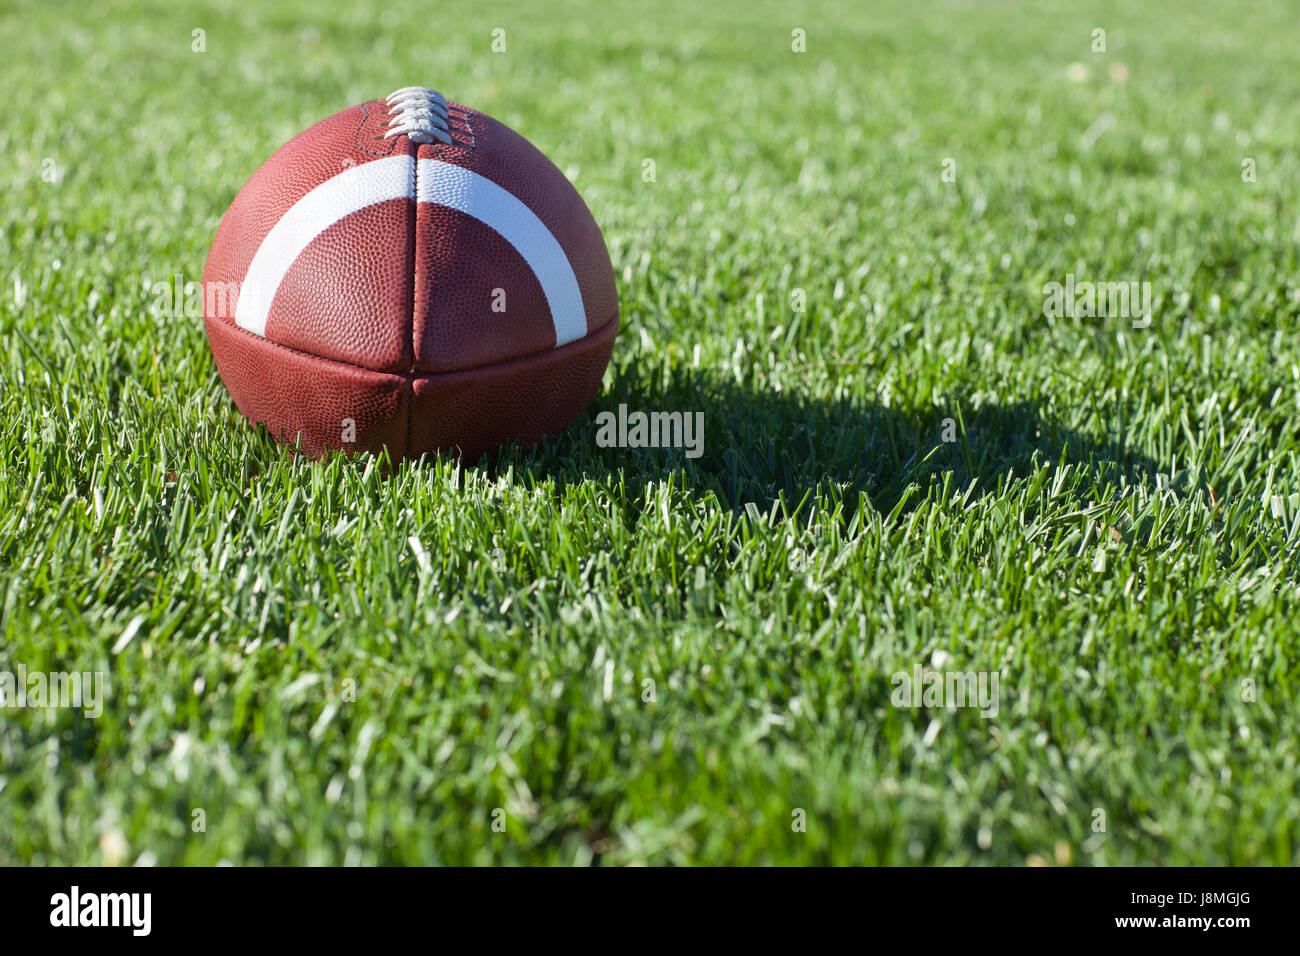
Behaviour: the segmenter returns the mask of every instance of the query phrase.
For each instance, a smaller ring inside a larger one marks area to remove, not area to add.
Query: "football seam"
[[[471,152],[477,149],[477,138],[470,121],[476,115],[476,111],[463,106],[465,112],[463,122],[465,126],[465,131],[469,136],[470,140],[468,144],[460,143],[453,138],[453,143],[450,147],[440,143],[432,144],[439,160],[446,162],[452,162],[443,153],[444,148],[455,148]],[[449,117],[450,115],[450,103],[449,105]]]
[[[363,103],[358,105],[362,113],[361,119],[354,134],[354,144],[359,151],[374,156],[390,156],[394,154],[397,140],[394,139],[388,142],[386,151],[372,149],[362,144],[361,134],[369,117],[368,103]]]
[[[500,362],[449,371],[429,373],[382,372],[354,364],[329,358],[279,343],[251,332],[225,319],[208,320],[225,324],[237,333],[284,351],[333,366],[365,372],[399,380],[402,386],[396,392],[404,401],[406,407],[402,457],[409,457],[415,402],[415,384],[417,380],[432,380],[438,378],[501,369],[542,356],[560,356],[563,352],[591,343],[618,322],[619,312],[617,308],[608,319],[588,335],[559,347],[541,350]],[[269,421],[245,414],[245,418],[254,424],[265,424],[270,432]],[[284,429],[281,425],[281,442],[286,444]]]
[[[417,252],[419,208],[418,198],[419,162],[419,149],[417,145],[414,153],[409,187],[412,204],[408,248],[409,263],[411,275],[411,294],[407,340],[409,344],[411,365],[407,374],[414,374],[416,358],[419,350],[416,341],[416,311],[418,307],[418,291],[419,285]],[[413,402],[407,401],[404,444],[404,454],[409,450],[413,415]],[[408,390],[413,394],[413,387],[408,380]]]
[[[588,340],[605,330],[607,326],[620,315],[617,308],[606,320],[593,328],[589,328],[586,334],[563,345],[540,349],[521,355],[509,357],[496,362],[450,369],[432,370],[421,370],[411,366],[406,372],[374,368],[357,363],[322,355],[282,343],[244,328],[227,316],[204,316],[205,321],[218,322],[228,326],[256,340],[298,355],[343,367],[379,375],[387,375],[410,380],[472,372],[477,370],[498,368],[514,362],[527,360],[540,355],[554,354]]]
[[[410,385],[417,380],[459,375],[504,368],[514,363],[527,361],[544,355],[558,355],[563,351],[590,341],[603,332],[619,317],[617,308],[610,317],[586,335],[560,346],[538,350],[522,355],[487,364],[435,371],[421,371],[413,368],[407,372],[379,370],[355,363],[324,356],[278,342],[245,329],[226,318],[217,317],[209,318],[206,321],[219,322],[252,339],[299,356],[347,369],[400,379]],[[408,414],[408,432],[410,423]]]

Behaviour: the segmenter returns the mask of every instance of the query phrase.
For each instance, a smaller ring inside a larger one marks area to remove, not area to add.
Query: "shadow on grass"
[[[912,484],[926,488],[949,473],[953,489],[961,492],[977,481],[977,494],[990,494],[1010,471],[1021,478],[1047,461],[1090,465],[1098,483],[1125,477],[1144,482],[1156,471],[1156,462],[1117,443],[1083,435],[1054,421],[1033,404],[984,405],[976,412],[967,396],[955,395],[948,408],[898,409],[852,399],[817,401],[798,393],[754,390],[706,374],[682,372],[662,389],[614,389],[602,396],[568,430],[533,449],[511,449],[504,452],[494,468],[510,463],[518,470],[553,478],[559,486],[613,475],[629,482],[667,481],[670,477],[699,492],[712,491],[729,508],[753,504],[765,510],[781,498],[791,509],[810,493],[835,494],[850,514],[863,491],[877,510],[889,512]],[[701,454],[693,459],[681,448],[601,448],[597,442],[597,416],[603,412],[619,413],[620,403],[631,411],[703,412],[704,440]]]

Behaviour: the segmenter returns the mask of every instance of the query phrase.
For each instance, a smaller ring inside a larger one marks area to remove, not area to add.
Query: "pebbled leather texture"
[[[563,429],[584,410],[596,393],[612,352],[618,324],[617,320],[606,323],[597,333],[551,351],[485,368],[416,376],[412,380],[414,396],[408,452],[411,457],[443,450],[455,450],[471,461],[502,442],[514,439],[528,444]]]
[[[209,318],[204,321],[214,358],[237,407],[252,422],[265,424],[273,438],[292,445],[300,439],[302,452],[316,456],[330,449],[354,448],[375,453],[387,445],[394,460],[406,455],[406,432],[413,393],[408,376],[379,372],[297,351],[237,327],[232,322]],[[344,442],[346,423],[350,421],[355,431],[355,442]]]
[[[441,229],[420,229],[416,241],[415,349],[417,367],[427,371],[466,368],[480,363],[477,351],[481,340],[492,360],[536,351],[528,334],[541,326],[550,331],[551,321],[536,318],[547,313],[537,289],[506,284],[517,269],[514,251],[500,239],[478,244],[473,225],[461,226],[471,216],[422,203],[421,214],[430,209],[430,226],[439,225]],[[518,134],[484,114],[464,111],[464,123],[473,133],[473,146],[433,144],[419,147],[420,159],[434,159],[468,169],[505,188],[531,210],[559,243],[567,257],[582,292],[589,334],[617,315],[618,305],[613,273],[602,234],[578,193],[550,160]],[[484,307],[481,296],[493,288],[505,289],[506,307],[494,335],[480,340],[476,319]],[[485,289],[477,283],[460,283],[449,277],[465,267],[500,276],[502,281]],[[502,334],[513,337],[517,327],[520,347],[495,349]],[[453,115],[464,108],[451,103]]]
[[[602,235],[581,197],[558,169],[526,140],[493,119],[455,103],[448,104],[452,143],[418,145],[402,134],[385,139],[387,103],[379,99],[342,111],[305,131],[274,153],[241,190],[218,228],[204,271],[205,324],[217,368],[241,413],[312,456],[334,449],[376,452],[386,447],[394,459],[453,449],[471,460],[508,439],[530,442],[566,427],[593,398],[608,363],[619,324],[616,286]],[[239,290],[222,309],[216,287]],[[575,340],[556,346],[560,333]]]

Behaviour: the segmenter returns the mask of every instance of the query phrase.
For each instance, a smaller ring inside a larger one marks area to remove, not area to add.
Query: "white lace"
[[[437,142],[448,145],[452,144],[449,128],[447,102],[443,96],[432,89],[420,87],[407,87],[391,93],[386,99],[391,117],[385,139],[400,135],[407,135],[414,143],[427,144]]]

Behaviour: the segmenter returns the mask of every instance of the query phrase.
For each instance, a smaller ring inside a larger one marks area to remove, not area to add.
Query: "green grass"
[[[0,535],[0,669],[105,671],[110,697],[98,720],[65,710],[0,710],[0,863],[859,863],[1300,864],[1300,474],[1300,80],[1296,10],[1287,3],[797,5],[743,0],[674,11],[662,4],[327,4],[316,0],[226,13],[167,4],[17,4],[0,15],[5,117],[0,139]],[[208,242],[238,187],[279,144],[321,116],[411,82],[432,85],[515,126],[573,178],[605,231],[618,278],[624,324],[602,395],[567,433],[479,469],[440,459],[385,472],[376,460],[298,461],[241,420],[214,369],[200,320],[153,315],[151,283],[200,278]],[[619,405],[705,412],[706,454],[596,448],[593,416]],[[1148,329],[1117,319],[1044,317],[1042,285],[1069,274],[1092,281],[1150,281],[1156,313]],[[893,707],[891,675],[917,666],[999,673],[1000,713]],[[489,52],[493,28],[507,30],[507,53]],[[791,52],[793,28],[807,30],[807,53]],[[1090,51],[1095,27],[1107,29],[1107,53]],[[206,29],[206,53],[191,52],[192,29]]]

